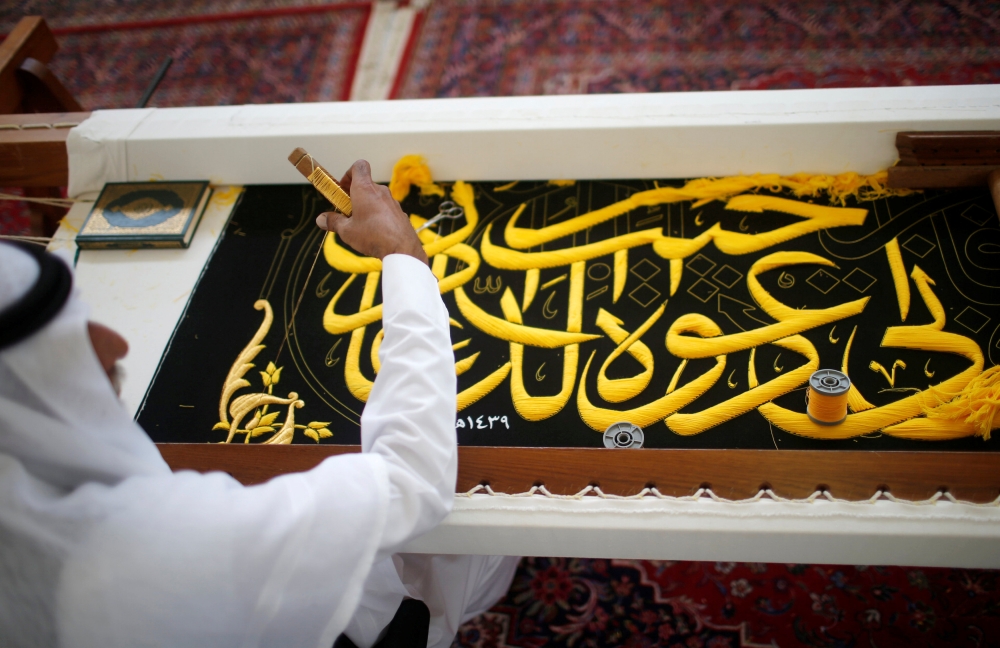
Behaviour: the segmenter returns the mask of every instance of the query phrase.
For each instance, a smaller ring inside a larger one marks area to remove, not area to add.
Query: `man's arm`
[[[385,187],[373,183],[366,161],[358,161],[342,179],[341,186],[350,194],[354,208],[351,219],[338,213],[322,214],[316,221],[321,228],[331,230],[358,252],[383,259],[382,287],[384,339],[380,349],[381,368],[362,415],[362,451],[379,454],[386,460],[390,486],[390,502],[385,531],[379,546],[381,556],[392,554],[408,540],[430,530],[450,511],[457,474],[457,450],[454,424],[457,386],[447,310],[441,299],[436,278],[430,272],[426,255],[406,215]]]

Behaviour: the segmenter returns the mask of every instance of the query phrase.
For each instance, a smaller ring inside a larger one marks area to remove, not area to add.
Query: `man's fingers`
[[[360,182],[366,185],[372,184],[370,164],[365,160],[361,159],[356,161],[349,172],[352,176],[352,184]]]
[[[316,220],[317,226],[326,231],[332,231],[339,234],[342,228],[350,219],[339,212],[326,212],[318,216]]]
[[[350,190],[352,183],[352,174],[353,168],[349,168],[340,181],[340,185],[343,190],[350,195]]]

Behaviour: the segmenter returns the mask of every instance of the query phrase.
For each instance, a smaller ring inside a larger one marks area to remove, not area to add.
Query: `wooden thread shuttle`
[[[309,153],[299,146],[287,157],[294,167],[326,198],[340,211],[350,218],[352,214],[352,203],[350,197],[337,183],[325,168],[318,164]]]

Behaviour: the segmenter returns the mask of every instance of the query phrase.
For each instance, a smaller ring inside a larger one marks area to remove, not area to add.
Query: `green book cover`
[[[77,246],[82,249],[109,248],[187,248],[194,233],[211,193],[207,181],[184,181],[178,182],[111,183],[106,184],[76,238]]]

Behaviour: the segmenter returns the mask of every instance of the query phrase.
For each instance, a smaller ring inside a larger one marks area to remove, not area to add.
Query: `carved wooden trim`
[[[632,495],[651,485],[666,495],[690,495],[703,486],[728,499],[750,498],[764,485],[783,497],[804,498],[820,487],[845,500],[869,499],[877,489],[887,490],[897,497],[912,500],[925,500],[943,488],[959,499],[976,502],[993,501],[1000,493],[1000,453],[729,450],[631,450],[481,447],[459,447],[458,493],[485,482],[498,492],[519,493],[541,483],[554,494],[574,494],[592,484],[611,494]],[[306,445],[157,444],[162,454],[173,470],[225,471],[244,484],[261,483],[276,475],[311,469],[328,456],[360,451],[360,446]]]

